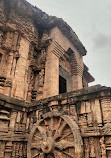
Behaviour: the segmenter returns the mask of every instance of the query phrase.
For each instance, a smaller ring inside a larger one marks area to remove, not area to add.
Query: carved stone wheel
[[[31,133],[30,136],[28,144],[28,158],[80,158],[84,157],[82,155],[83,152],[82,147],[83,146],[82,142],[82,138],[81,138],[78,126],[75,121],[70,118],[69,116],[65,115],[61,115],[60,113],[56,112],[50,112],[43,115],[43,119],[38,122],[33,128]]]

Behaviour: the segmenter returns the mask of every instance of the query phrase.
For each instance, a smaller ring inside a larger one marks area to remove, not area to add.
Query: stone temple
[[[87,53],[85,48],[75,33],[66,22],[59,18],[53,16],[49,16],[36,7],[33,6],[24,0],[0,0],[0,158],[111,158],[111,88],[100,86],[102,85],[96,85],[89,88],[88,83],[93,82],[94,79],[89,72],[87,67],[83,62],[83,58]]]

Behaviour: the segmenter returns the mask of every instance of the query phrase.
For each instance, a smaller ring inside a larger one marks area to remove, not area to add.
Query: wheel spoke
[[[36,135],[34,137],[35,140],[39,140],[37,139],[41,140],[42,138]]]
[[[49,127],[48,128],[48,134],[49,136],[53,136],[54,125],[52,124],[54,123],[53,120],[54,122],[53,118],[51,118]]]
[[[38,130],[39,130],[43,138],[43,139],[47,137],[46,132],[46,131],[43,127],[39,126],[38,125]]]
[[[64,151],[62,151],[63,153],[71,158],[74,158],[74,155],[71,155],[71,154]]]
[[[39,158],[44,158],[44,153],[40,153]]]
[[[49,126],[46,120],[44,120],[45,125],[48,126]]]
[[[31,145],[31,149],[35,148],[39,150],[41,149],[41,142],[37,143],[32,143]]]
[[[62,136],[62,133],[66,125],[65,121],[58,130],[57,129],[54,136],[54,140]]]
[[[54,150],[54,157],[57,158],[63,158],[63,154],[61,152]]]
[[[72,142],[70,142],[66,140],[62,140],[59,142],[55,143],[55,147],[60,148],[58,149],[63,150],[67,148],[74,147],[74,143]]]
[[[32,158],[35,158],[41,154],[39,153],[35,154],[37,155],[32,156]]]
[[[60,126],[61,122],[61,117],[58,122],[59,123],[55,125],[57,126],[54,127],[54,130],[58,130]]]
[[[60,141],[61,140],[72,134],[72,132],[70,132],[68,133],[62,137],[61,137]]]

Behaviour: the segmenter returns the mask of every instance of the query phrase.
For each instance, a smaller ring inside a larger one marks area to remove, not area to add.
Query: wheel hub
[[[54,142],[52,138],[48,138],[47,140],[43,142],[41,148],[44,153],[49,153],[53,150],[54,144]]]

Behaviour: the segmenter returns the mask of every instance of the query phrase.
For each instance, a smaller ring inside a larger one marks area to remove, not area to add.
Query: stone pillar
[[[6,70],[7,72],[7,76],[5,77],[10,78],[11,77],[11,73],[13,61],[13,55],[14,57],[13,53],[11,53],[7,56],[10,56],[8,58],[8,62]]]
[[[12,142],[7,142],[5,148],[5,158],[10,158],[12,153]]]
[[[78,75],[73,75],[72,79],[73,81],[73,89],[75,90],[82,89],[83,85],[82,84],[82,77]]]
[[[75,52],[74,51],[70,57],[71,70],[72,72],[73,78],[72,76],[73,82],[73,89],[76,90],[84,88],[83,87],[83,83],[82,79],[83,75],[83,61],[81,57],[80,58],[79,53]]]
[[[27,119],[26,126],[26,132],[28,132],[29,128],[30,121],[28,117]]]
[[[11,114],[10,121],[10,130],[13,131],[14,131],[15,124],[17,115],[17,112],[13,111]]]
[[[103,117],[103,123],[107,125],[107,124],[111,123],[111,104],[110,97],[102,97],[101,100],[101,105]]]
[[[5,66],[6,79],[5,83],[4,94],[7,95],[12,95],[10,94],[11,92],[11,88],[12,84],[11,79],[11,73],[13,65],[13,53],[11,53],[7,56],[9,56],[8,59],[8,63],[6,67]]]
[[[102,126],[102,118],[100,106],[99,99],[92,99],[91,102],[91,106],[93,117],[93,124],[96,126]]]
[[[104,141],[104,137],[103,136],[100,140],[101,148],[102,154],[102,158],[106,158],[106,149]]]
[[[77,124],[78,122],[77,112],[76,109],[76,105],[70,105],[70,114],[74,121],[75,120]]]
[[[44,96],[43,94],[44,98],[45,98],[57,95],[59,94],[59,58],[54,54],[53,53],[53,43],[49,48],[48,50],[46,63],[45,72],[45,76],[44,91]]]
[[[15,63],[15,67],[13,81],[13,86],[11,91],[11,95],[12,97],[16,97],[23,100],[26,99],[27,91],[28,87],[27,78],[28,60],[29,48],[30,43],[27,39],[23,38],[21,38],[20,42],[20,46],[19,51],[17,57],[19,57]]]
[[[85,158],[89,158],[90,149],[89,144],[89,139],[88,138],[84,138],[84,142],[85,154]]]
[[[99,99],[95,99],[95,105],[96,113],[96,117],[98,125],[98,126],[102,126],[102,115],[100,105]]]
[[[86,107],[87,119],[88,126],[93,126],[92,123],[92,115],[91,106],[89,101],[86,101]]]
[[[90,158],[95,158],[97,156],[95,154],[94,141],[93,137],[91,137],[89,138],[90,150]]]
[[[86,113],[86,105],[85,101],[82,101],[81,104],[80,114],[79,119],[79,123],[82,128],[81,130],[82,130],[87,127]]]
[[[0,141],[0,158],[4,158],[5,145],[4,141]]]

